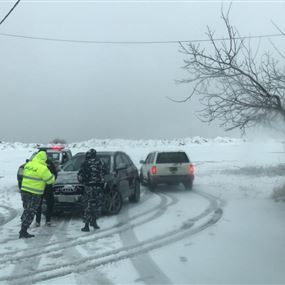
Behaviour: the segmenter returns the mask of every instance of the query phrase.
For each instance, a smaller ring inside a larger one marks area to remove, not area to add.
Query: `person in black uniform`
[[[36,224],[35,222],[36,227],[39,227],[41,222],[42,207],[43,197],[46,201],[46,214],[45,216],[46,220],[46,224],[47,226],[51,226],[51,218],[53,210],[54,203],[54,199],[53,186],[51,185],[46,185],[44,192],[44,194],[41,198],[41,199],[36,215]],[[47,158],[46,164],[51,173],[55,176],[55,180],[57,177],[58,171],[56,166],[54,162],[49,158]]]
[[[97,220],[101,215],[103,203],[104,193],[103,194],[104,189],[105,181],[104,177],[106,173],[106,168],[102,160],[97,157],[95,149],[91,149],[86,153],[85,160],[82,164],[78,173],[78,181],[85,186],[84,195],[84,211],[83,222],[85,225],[81,230],[86,232],[90,231],[89,226],[90,225],[94,227],[94,229],[99,229],[97,222]]]

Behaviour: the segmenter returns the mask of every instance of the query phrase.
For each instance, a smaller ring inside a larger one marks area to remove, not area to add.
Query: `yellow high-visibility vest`
[[[25,165],[23,173],[23,177],[21,189],[23,191],[29,192],[38,195],[43,195],[46,184],[52,184],[55,182],[55,178],[48,168],[46,163],[47,157],[46,152],[42,151],[38,152],[33,159]]]

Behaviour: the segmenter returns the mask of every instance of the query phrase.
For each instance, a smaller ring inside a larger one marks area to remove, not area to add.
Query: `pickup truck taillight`
[[[157,174],[157,167],[156,166],[152,166],[151,171],[151,172],[153,175]]]
[[[192,175],[196,174],[195,173],[195,168],[194,164],[190,164],[189,166],[188,164],[188,172]]]

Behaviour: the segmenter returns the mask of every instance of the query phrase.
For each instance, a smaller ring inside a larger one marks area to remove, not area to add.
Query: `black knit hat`
[[[91,148],[93,149],[88,150],[86,153],[86,157],[87,159],[94,158],[96,157],[96,153],[97,153],[95,149]]]

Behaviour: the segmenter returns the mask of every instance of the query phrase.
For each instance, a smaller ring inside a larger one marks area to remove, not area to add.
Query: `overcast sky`
[[[176,80],[187,77],[187,73],[181,69],[183,65],[183,55],[178,52],[179,48],[177,44],[93,44],[58,42],[8,37],[0,35],[0,140],[9,141],[38,142],[48,142],[57,137],[73,142],[94,138],[124,138],[129,139],[168,138],[202,136],[206,137],[227,136],[238,136],[239,132],[224,132],[217,123],[210,125],[202,123],[194,116],[201,107],[197,99],[187,103],[179,104],[169,101],[167,97],[178,99],[186,98],[191,92],[191,86],[176,84]],[[159,41],[204,39],[207,25],[215,29],[217,36],[225,36],[225,30],[220,18],[221,2],[215,1],[180,1],[43,1],[22,1],[0,27],[0,33],[5,33],[38,37],[98,41]],[[257,35],[278,33],[271,23],[271,19],[285,29],[284,15],[285,2],[233,2],[230,17],[232,22],[239,30],[242,35]],[[0,20],[4,17],[16,1],[2,1],[0,3]],[[268,40],[263,40],[261,44],[268,45]]]

